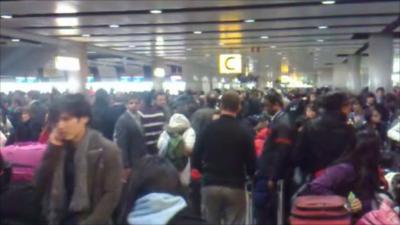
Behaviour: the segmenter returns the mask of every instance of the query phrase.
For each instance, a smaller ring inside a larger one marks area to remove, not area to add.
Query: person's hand
[[[361,201],[357,198],[356,198],[349,202],[350,204],[350,208],[351,212],[355,214],[356,213],[360,212],[362,209],[362,205]]]
[[[49,138],[49,143],[56,146],[62,146],[63,144],[62,136],[61,135],[57,128],[54,128],[51,132]]]
[[[272,180],[268,180],[267,185],[268,190],[269,190],[273,191],[275,188],[275,184]]]

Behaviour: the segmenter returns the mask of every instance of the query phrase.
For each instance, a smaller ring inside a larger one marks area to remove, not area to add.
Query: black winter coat
[[[280,179],[284,179],[288,177],[293,172],[293,167],[291,164],[291,156],[293,148],[295,141],[296,130],[294,126],[291,122],[288,114],[284,112],[279,112],[272,120],[269,127],[271,134],[267,138],[264,145],[264,149],[260,159],[260,176],[268,179],[276,181]]]
[[[302,131],[299,135],[297,145],[295,150],[294,159],[299,166],[307,173],[314,173],[329,166],[341,156],[354,148],[356,139],[355,136],[355,129],[347,123],[347,117],[338,113],[325,113],[315,119],[308,122]]]

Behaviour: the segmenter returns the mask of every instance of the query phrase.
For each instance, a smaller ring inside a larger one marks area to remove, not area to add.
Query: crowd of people
[[[48,144],[33,181],[29,186],[29,197],[19,201],[11,200],[18,192],[28,191],[0,178],[0,199],[10,201],[16,210],[25,208],[27,200],[31,204],[30,213],[9,215],[0,206],[1,224],[49,224],[53,225],[98,224],[277,224],[280,219],[287,223],[293,202],[297,196],[318,195],[337,195],[348,199],[348,208],[355,222],[376,208],[384,197],[394,210],[400,206],[400,181],[400,169],[400,89],[395,87],[391,93],[380,87],[372,93],[367,87],[357,95],[328,88],[319,89],[223,91],[216,89],[208,93],[187,91],[174,96],[162,92],[132,93],[107,92],[101,89],[94,93],[76,94],[60,93],[56,90],[45,94],[37,91],[1,93],[0,144],[1,148],[25,142]],[[0,176],[8,163],[0,157]],[[249,210],[254,218],[248,219]]]

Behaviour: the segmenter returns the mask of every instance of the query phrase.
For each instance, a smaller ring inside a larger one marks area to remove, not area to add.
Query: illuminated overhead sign
[[[238,74],[242,73],[242,56],[239,54],[221,54],[219,58],[219,73],[222,74]]]

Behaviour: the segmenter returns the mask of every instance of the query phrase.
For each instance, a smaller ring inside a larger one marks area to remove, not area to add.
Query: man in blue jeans
[[[193,161],[193,167],[199,170],[202,174],[202,202],[203,214],[209,224],[221,224],[223,220],[225,224],[244,224],[246,212],[246,196],[244,188],[246,179],[246,176],[251,177],[254,175],[256,162],[252,139],[246,129],[242,127],[236,117],[240,110],[240,100],[239,95],[235,92],[228,92],[223,95],[221,105],[221,117],[206,127],[204,131],[200,136],[195,147]]]

